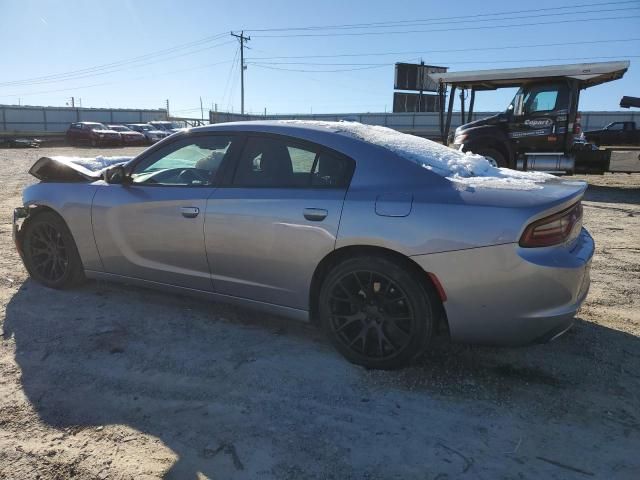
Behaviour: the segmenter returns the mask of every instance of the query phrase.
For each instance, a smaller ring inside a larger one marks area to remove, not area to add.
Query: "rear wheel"
[[[362,256],[342,262],[329,273],[321,288],[319,302],[320,315],[324,330],[338,351],[353,363],[370,368],[387,369],[402,367],[424,350],[432,336],[434,316],[430,297],[415,274],[384,257]]]
[[[81,283],[84,279],[84,270],[73,238],[64,221],[56,214],[52,212],[43,212],[38,214],[25,225],[23,236],[23,252],[25,265],[31,277],[39,283],[52,288],[68,288]]]
[[[482,148],[473,152],[483,156],[489,161],[492,166],[503,168],[508,168],[508,164],[507,160],[503,154],[497,150],[492,148]]]

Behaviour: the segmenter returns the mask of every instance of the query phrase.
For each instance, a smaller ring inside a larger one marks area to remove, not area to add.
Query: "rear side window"
[[[250,137],[239,160],[233,183],[234,186],[245,187],[286,188],[295,187],[299,188],[324,187],[343,188],[348,186],[353,170],[353,161],[345,157],[327,152],[322,147],[298,143],[290,140],[270,137]]]

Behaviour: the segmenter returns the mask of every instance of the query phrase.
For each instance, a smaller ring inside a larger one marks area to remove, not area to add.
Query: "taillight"
[[[580,135],[581,131],[582,133],[581,126],[581,117],[580,113],[578,113],[575,120],[573,132],[574,135]]]
[[[527,226],[518,244],[522,247],[542,247],[555,245],[563,243],[570,239],[574,238],[579,234],[582,224],[582,204],[579,202],[567,209],[560,212],[536,221]]]

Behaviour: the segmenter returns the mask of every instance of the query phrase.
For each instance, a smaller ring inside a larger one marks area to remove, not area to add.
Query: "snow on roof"
[[[459,185],[477,188],[492,188],[530,190],[542,188],[539,184],[556,177],[540,172],[525,172],[492,166],[485,157],[467,152],[461,152],[424,138],[402,133],[386,127],[361,124],[357,122],[342,121],[338,122],[322,121],[282,120],[281,123],[294,124],[304,126],[323,127],[367,142],[387,149],[408,160],[412,161],[433,172]]]

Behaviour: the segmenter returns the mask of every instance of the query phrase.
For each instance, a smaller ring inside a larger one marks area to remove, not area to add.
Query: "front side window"
[[[249,187],[281,188],[296,187],[300,188],[309,187],[347,187],[352,173],[352,161],[346,158],[326,152],[320,147],[301,145],[289,140],[269,137],[250,137],[239,160],[233,183],[234,186]]]
[[[624,126],[624,124],[622,123],[611,123],[607,128],[607,130],[616,131],[622,131]]]
[[[555,110],[558,97],[558,89],[550,89],[548,90],[530,91],[525,98],[526,112],[529,113],[549,111]]]
[[[233,140],[231,136],[216,136],[215,135],[181,139],[155,152],[135,167],[131,175],[133,184],[185,186],[207,186],[212,185],[216,174],[222,162],[226,156]]]

